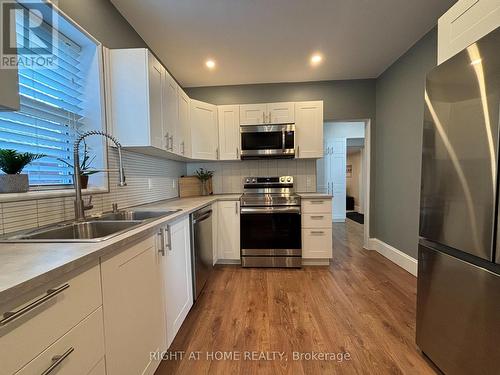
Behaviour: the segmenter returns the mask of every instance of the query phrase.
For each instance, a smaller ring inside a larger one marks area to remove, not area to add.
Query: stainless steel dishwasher
[[[191,215],[192,252],[193,280],[193,295],[195,300],[197,299],[211,274],[213,270],[213,251],[212,228],[212,210],[209,205],[195,212]]]

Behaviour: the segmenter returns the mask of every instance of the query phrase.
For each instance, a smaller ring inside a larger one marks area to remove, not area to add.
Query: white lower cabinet
[[[25,366],[15,375],[36,375],[52,373],[60,375],[91,374],[104,374],[103,369],[105,351],[104,346],[102,306],[86,318]],[[101,370],[96,372],[96,368],[102,361]]]
[[[157,235],[152,235],[119,253],[111,254],[102,259],[101,267],[104,314],[104,326],[106,342],[106,366],[108,375],[122,375],[153,374],[159,363],[158,358],[150,354],[166,349],[164,301],[162,283],[162,264],[157,243]]]
[[[332,202],[331,198],[323,198],[319,199],[302,199],[302,254],[304,259],[328,259],[332,258],[332,208],[331,210]]]
[[[53,281],[46,285],[30,292],[25,296],[0,306],[0,316],[21,311],[27,311],[9,322],[2,319],[0,326],[0,374],[13,374],[46,350],[96,310],[102,305],[101,287],[99,265],[95,262],[74,273]],[[50,364],[50,362],[39,362],[37,369]],[[76,356],[85,356],[85,347],[83,347]],[[61,353],[62,348],[58,347],[56,355]],[[69,346],[77,344],[66,340]],[[33,373],[27,369],[23,374]],[[100,335],[102,339],[102,328]]]
[[[161,261],[162,267],[162,274],[166,320],[166,326],[167,348],[170,346],[193,304],[192,266],[191,261],[190,230],[190,222],[188,217],[167,225],[160,230],[160,243],[164,244],[162,254],[164,254]]]
[[[220,262],[229,261],[240,261],[240,218],[239,201],[220,201],[217,203],[218,209],[218,257]]]

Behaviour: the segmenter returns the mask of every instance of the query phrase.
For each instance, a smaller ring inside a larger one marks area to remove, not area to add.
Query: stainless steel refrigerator
[[[500,101],[500,27],[448,61],[431,71],[426,80],[424,129],[423,139],[417,303],[417,346],[446,374],[500,374],[500,264],[499,201],[499,123]]]

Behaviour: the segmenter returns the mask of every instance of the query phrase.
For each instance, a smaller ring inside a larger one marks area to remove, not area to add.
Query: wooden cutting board
[[[195,176],[187,176],[179,178],[179,195],[182,199],[184,197],[201,196],[202,194],[202,185],[200,180]],[[213,195],[212,181],[211,178],[208,182],[208,193]]]
[[[197,177],[193,176],[188,176],[186,177],[181,177],[179,180],[179,195],[181,198],[186,197],[196,196],[200,196],[202,192],[202,188],[201,181]]]

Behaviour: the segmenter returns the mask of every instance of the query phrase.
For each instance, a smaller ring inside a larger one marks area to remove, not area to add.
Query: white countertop
[[[126,246],[137,239],[155,231],[157,227],[191,213],[204,206],[220,200],[238,200],[242,194],[229,194],[176,199],[157,202],[140,206],[141,209],[145,208],[153,210],[178,209],[183,210],[169,216],[152,221],[105,241],[90,243],[4,243],[0,244],[0,305],[9,300],[76,269],[106,254]]]

